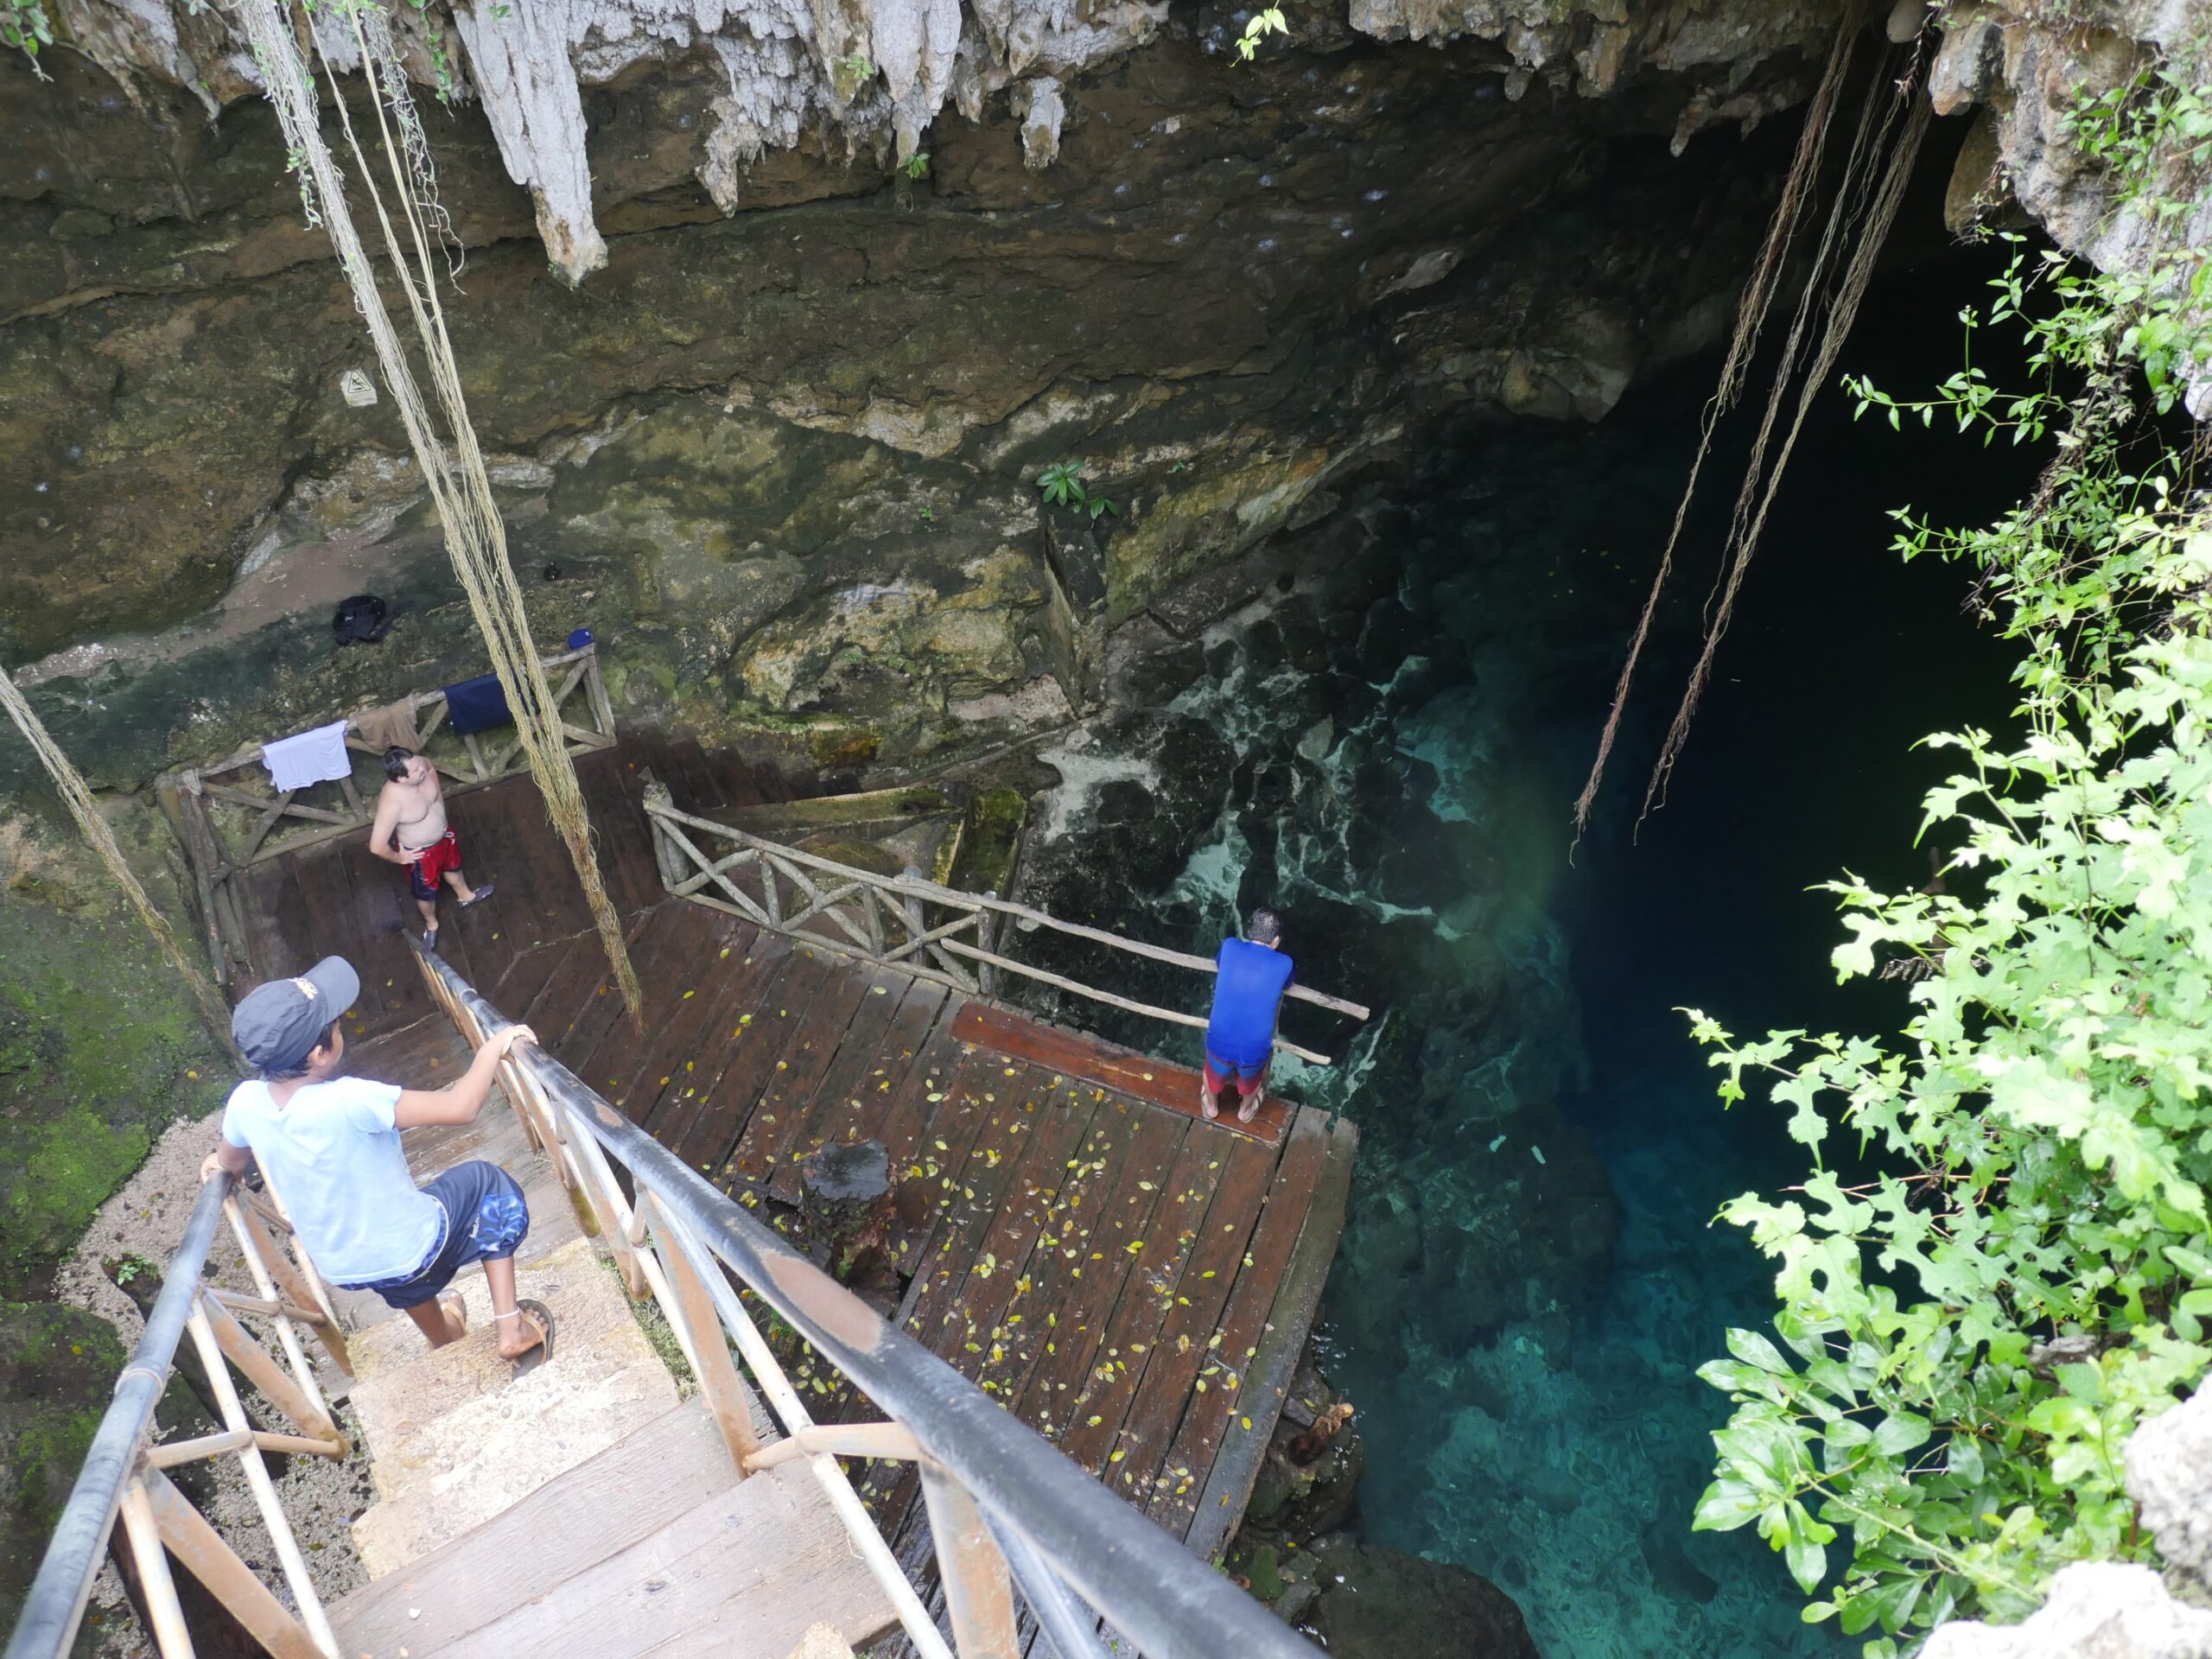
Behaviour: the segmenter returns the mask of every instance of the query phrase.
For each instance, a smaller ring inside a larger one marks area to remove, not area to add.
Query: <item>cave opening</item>
[[[1479,1595],[1421,1578],[1418,1558],[1469,1570],[1509,1594],[1545,1656],[1841,1654],[1756,1537],[1688,1531],[1726,1406],[1694,1374],[1729,1326],[1770,1315],[1770,1269],[1713,1214],[1726,1196],[1803,1174],[1770,1109],[1722,1109],[1681,1007],[1732,1026],[1871,1028],[1897,1016],[1897,986],[1834,983],[1835,902],[1815,886],[1847,868],[1905,887],[1929,878],[1914,838],[1922,793],[1946,768],[1916,738],[2010,718],[2012,653],[1961,610],[1973,573],[1894,552],[1892,508],[1979,524],[2028,494],[2044,454],[1855,418],[1841,389],[1822,390],[1663,808],[1639,823],[1635,803],[1702,630],[1713,562],[1765,382],[1720,434],[1594,825],[1574,849],[1568,813],[1691,460],[1732,303],[1787,166],[1820,25],[1747,56],[1783,65],[1694,130],[1674,85],[1573,98],[1463,39],[1419,54],[1323,24],[1314,57],[1235,69],[1213,8],[1068,86],[995,100],[880,178],[814,138],[717,181],[692,156],[726,76],[708,52],[618,67],[585,98],[607,264],[577,287],[544,270],[545,203],[515,188],[474,113],[440,126],[470,266],[454,314],[536,623],[602,635],[625,726],[758,746],[806,792],[855,792],[954,772],[1034,796],[1018,896],[1045,909],[1205,953],[1255,904],[1282,911],[1301,979],[1376,1007],[1363,1032],[1294,1007],[1284,1030],[1339,1057],[1334,1069],[1281,1065],[1284,1092],[1356,1120],[1361,1157],[1315,1358],[1355,1408],[1363,1473],[1323,1493],[1267,1491],[1230,1565],[1344,1652],[1463,1650],[1463,1631],[1355,1619],[1313,1540],[1355,1527],[1361,1589],[1410,1618],[1480,1617]],[[130,813],[162,767],[476,667],[471,628],[390,416],[360,386],[359,327],[293,215],[270,122],[247,100],[208,125],[139,120],[74,56],[38,85],[0,54],[0,107],[29,111],[31,189],[0,200],[21,305],[2,318],[19,466],[0,482],[0,519],[38,551],[0,565],[0,647],[65,742]],[[1910,395],[1958,366],[1959,324],[2009,256],[1940,234],[1966,120],[1942,126],[1838,367]],[[328,603],[368,585],[405,590],[390,650],[332,654]],[[67,1131],[107,1148],[111,1190],[144,1149],[144,1109],[105,1106]],[[1031,1007],[1181,1060],[1154,1026],[1034,995]],[[40,1224],[31,1288],[105,1192]],[[1081,947],[1039,938],[1034,960],[1108,982]],[[32,821],[46,804],[10,751],[0,779]],[[40,902],[44,865],[21,856],[10,884]],[[1073,644],[1054,613],[1090,582]],[[66,904],[41,949],[75,953]],[[1504,1618],[1472,1649],[1516,1652]],[[1135,975],[1147,1001],[1189,992]],[[54,1073],[10,1065],[24,1095]]]

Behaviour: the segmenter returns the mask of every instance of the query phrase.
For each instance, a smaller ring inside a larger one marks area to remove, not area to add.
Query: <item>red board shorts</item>
[[[461,868],[461,860],[454,834],[449,828],[443,836],[423,850],[419,858],[407,867],[410,888],[414,897],[423,900],[433,900],[438,896],[440,880],[444,874]]]
[[[1233,1077],[1240,1099],[1247,1098],[1262,1090],[1268,1062],[1264,1058],[1255,1063],[1237,1063],[1221,1058],[1208,1049],[1204,1060],[1204,1081],[1208,1091],[1217,1096],[1227,1088]]]

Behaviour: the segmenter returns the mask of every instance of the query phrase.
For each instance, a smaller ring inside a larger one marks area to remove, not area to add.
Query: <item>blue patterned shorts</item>
[[[518,1183],[496,1164],[477,1160],[453,1166],[424,1185],[421,1191],[437,1200],[445,1214],[441,1233],[424,1264],[403,1277],[345,1287],[375,1291],[391,1307],[404,1309],[429,1303],[445,1289],[461,1268],[474,1262],[511,1258],[528,1233],[530,1221],[524,1196]]]

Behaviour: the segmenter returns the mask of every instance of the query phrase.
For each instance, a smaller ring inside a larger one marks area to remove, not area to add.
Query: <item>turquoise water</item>
[[[1315,532],[1260,599],[1212,628],[1143,714],[1103,727],[1062,754],[1056,906],[1087,894],[1093,912],[1185,945],[1203,946],[1255,901],[1285,910],[1302,980],[1358,995],[1382,1012],[1364,1033],[1307,1020],[1293,1032],[1346,1055],[1344,1065],[1279,1073],[1284,1090],[1348,1111],[1363,1135],[1349,1222],[1324,1309],[1327,1370],[1357,1405],[1368,1456],[1358,1526],[1370,1540],[1470,1567],[1513,1593],[1548,1659],[1847,1653],[1853,1645],[1798,1618],[1802,1598],[1756,1538],[1688,1533],[1726,1402],[1694,1378],[1732,1324],[1758,1324],[1772,1306],[1763,1262],[1712,1216],[1726,1196],[1802,1177],[1776,1123],[1755,1107],[1723,1113],[1677,1006],[1700,1006],[1735,1027],[1880,1028],[1897,1013],[1891,991],[1835,986],[1825,958],[1838,935],[1829,899],[1805,889],[1845,868],[1906,885],[1925,877],[1910,838],[1936,761],[1910,745],[1937,726],[2004,717],[2006,655],[1961,617],[1961,573],[1897,560],[1884,510],[1905,501],[1975,518],[2018,494],[2029,463],[1852,425],[1835,406],[1810,428],[1667,805],[1631,839],[1632,804],[1694,644],[1719,499],[1692,526],[1686,581],[1663,622],[1600,823],[1569,863],[1566,817],[1685,468],[1707,369],[1693,368],[1588,430],[1470,428],[1440,438],[1426,479],[1380,485]],[[1864,329],[1845,360],[1899,385],[1947,372],[1952,342]],[[1877,292],[1946,319],[1980,276],[1969,268]],[[1135,893],[1100,886],[1105,869],[1131,871]],[[1735,483],[1726,448],[1707,474]]]

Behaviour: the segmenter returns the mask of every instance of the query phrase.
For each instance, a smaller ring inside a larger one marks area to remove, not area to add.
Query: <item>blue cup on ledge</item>
[[[593,632],[587,627],[579,627],[572,632],[568,638],[568,648],[571,650],[580,650],[592,645],[594,642]]]

